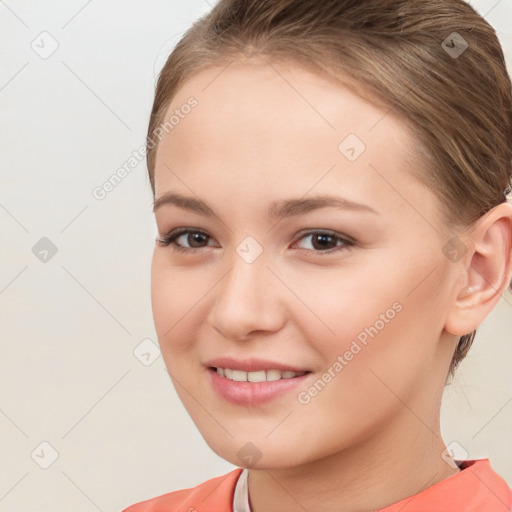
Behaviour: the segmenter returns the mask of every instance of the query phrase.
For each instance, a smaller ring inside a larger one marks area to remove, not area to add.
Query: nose
[[[208,318],[211,327],[225,338],[235,341],[241,341],[279,331],[285,323],[287,318],[284,302],[285,298],[282,284],[268,266],[265,258],[261,257],[251,263],[247,262],[237,254],[234,254],[231,269],[215,289],[216,293]]]

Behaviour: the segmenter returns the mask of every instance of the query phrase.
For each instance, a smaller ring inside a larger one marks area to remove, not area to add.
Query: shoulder
[[[225,475],[213,478],[202,483],[193,488],[180,490],[168,493],[130,506],[121,512],[231,512],[235,487],[242,470],[238,468]]]
[[[510,512],[512,508],[512,492],[507,483],[492,467],[488,458],[461,461],[460,467],[461,471],[431,486],[416,494],[377,511],[382,512],[436,511],[447,510],[451,512]]]

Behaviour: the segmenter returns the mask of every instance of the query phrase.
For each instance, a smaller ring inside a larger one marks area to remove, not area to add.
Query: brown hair
[[[494,30],[470,5],[460,0],[220,0],[210,12],[195,22],[174,48],[159,75],[148,129],[147,160],[150,181],[154,195],[154,167],[157,144],[153,137],[178,89],[193,75],[206,68],[244,60],[252,55],[304,65],[344,84],[357,83],[359,94],[392,110],[412,129],[416,139],[415,153],[422,165],[413,170],[424,183],[436,191],[442,204],[440,217],[448,227],[468,228],[486,212],[505,200],[510,187],[512,171],[512,89],[501,46]],[[461,336],[450,365],[450,376],[471,347],[476,331]]]

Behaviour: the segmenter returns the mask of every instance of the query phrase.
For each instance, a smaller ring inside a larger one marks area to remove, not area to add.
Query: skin
[[[476,328],[496,305],[512,276],[510,244],[511,204],[498,205],[466,232],[457,234],[468,250],[455,263],[446,258],[437,196],[412,175],[414,140],[402,120],[364,100],[349,89],[294,64],[271,64],[256,60],[201,71],[186,82],[173,99],[166,118],[194,95],[199,105],[159,142],[155,163],[155,198],[171,191],[203,200],[217,215],[209,218],[167,203],[155,211],[159,238],[182,226],[207,232],[206,238],[179,237],[178,243],[197,252],[181,253],[156,241],[151,271],[154,320],[164,360],[182,402],[213,452],[235,465],[245,467],[237,452],[250,441],[262,455],[250,468],[248,484],[252,512],[297,511],[363,511],[379,509],[412,495],[460,471],[447,463],[439,423],[441,396],[458,338]],[[260,406],[244,406],[228,403],[211,388],[204,361],[221,356],[268,358],[311,370],[302,388]],[[378,214],[327,207],[275,223],[265,217],[271,201],[307,197],[324,193],[337,195],[373,207]],[[308,389],[345,352],[363,329],[372,325],[397,301],[403,308],[308,404],[299,403],[296,392]],[[337,148],[349,132],[358,135],[367,149],[352,163]],[[299,233],[305,230],[329,230],[356,242],[351,248],[338,239],[328,239],[326,247],[339,250],[325,255],[317,237]],[[250,265],[236,253],[236,247],[249,235],[264,249],[260,256]]]

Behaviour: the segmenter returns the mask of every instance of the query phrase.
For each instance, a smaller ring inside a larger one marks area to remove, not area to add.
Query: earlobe
[[[453,335],[462,336],[471,332],[477,328],[489,314],[506,291],[512,278],[512,255],[511,248],[512,204],[502,203],[491,210],[478,220],[474,228],[467,233],[465,243],[468,251],[463,258],[454,264],[460,265],[464,279],[460,279],[454,292],[455,297],[446,320],[445,330]]]

